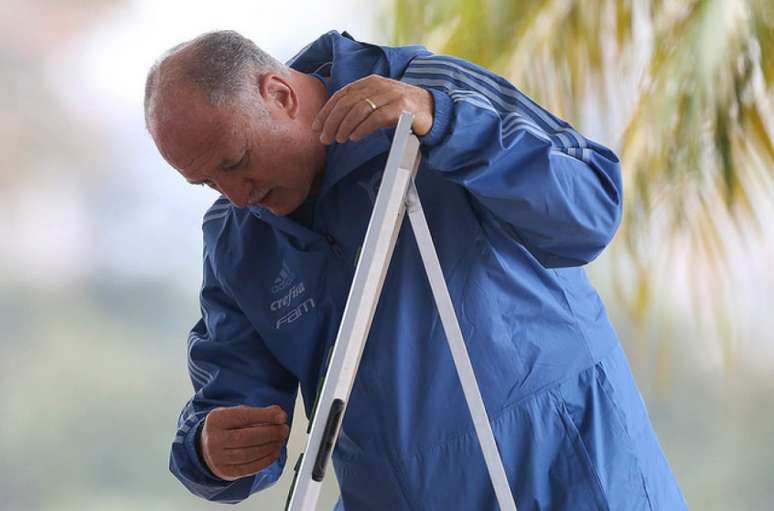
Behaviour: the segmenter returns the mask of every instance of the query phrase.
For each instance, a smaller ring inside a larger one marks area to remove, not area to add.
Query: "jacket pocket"
[[[564,382],[557,388],[556,397],[557,410],[580,460],[594,482],[593,486],[602,510],[652,511],[652,507],[645,489],[645,482],[635,446],[627,430],[625,418],[615,401],[602,365],[598,363],[591,368]]]
[[[519,511],[609,511],[604,494],[578,434],[562,406],[557,385],[533,395],[504,410],[490,421],[499,449],[510,487]],[[406,460],[406,470],[412,498],[424,510],[461,510],[494,511],[499,509],[472,423],[467,432],[429,447],[424,447]],[[629,508],[611,508],[615,511]]]

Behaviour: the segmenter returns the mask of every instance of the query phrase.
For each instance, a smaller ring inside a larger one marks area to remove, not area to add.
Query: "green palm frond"
[[[458,55],[509,77],[523,92],[582,130],[603,133],[602,142],[615,148],[622,158],[626,203],[622,228],[608,258],[616,276],[612,281],[626,300],[635,320],[644,318],[656,295],[669,287],[668,253],[707,262],[707,270],[721,276],[727,268],[729,244],[737,241],[739,232],[756,233],[746,227],[763,223],[758,213],[761,200],[774,205],[774,111],[771,94],[774,87],[774,3],[770,0],[685,0],[677,3],[658,0],[535,0],[519,2],[508,0],[427,0],[423,2],[393,1],[392,38],[395,44],[423,43],[436,52]],[[711,319],[725,304],[723,297],[696,297],[693,305]],[[695,271],[690,280],[697,281],[707,277]]]

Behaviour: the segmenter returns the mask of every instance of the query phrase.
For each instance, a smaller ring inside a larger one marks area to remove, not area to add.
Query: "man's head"
[[[251,41],[232,31],[208,33],[172,48],[151,68],[146,82],[145,101],[146,124],[162,156],[190,182],[208,185],[224,194],[238,207],[260,204],[276,214],[285,215],[296,209],[319,184],[325,161],[325,147],[311,128],[312,120],[327,98],[326,90],[317,79],[288,68],[261,50]]]

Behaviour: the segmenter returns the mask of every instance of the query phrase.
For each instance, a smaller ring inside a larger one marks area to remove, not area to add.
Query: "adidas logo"
[[[283,262],[282,267],[279,273],[275,279],[272,288],[272,293],[276,294],[284,290],[294,283],[296,277],[284,261]]]

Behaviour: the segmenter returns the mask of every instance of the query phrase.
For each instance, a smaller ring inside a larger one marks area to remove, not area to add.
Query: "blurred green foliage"
[[[621,157],[625,187],[625,214],[621,230],[607,261],[616,276],[612,282],[619,298],[626,301],[634,321],[644,322],[653,302],[675,285],[666,265],[677,255],[700,261],[688,277],[693,283],[728,271],[729,249],[745,239],[754,244],[774,203],[774,111],[771,92],[774,87],[774,3],[769,0],[535,0],[514,2],[509,0],[394,0],[391,17],[385,18],[396,44],[423,42],[434,51],[456,55],[497,71],[512,80],[523,92],[582,130],[593,130],[605,136],[602,142],[615,148]],[[693,305],[712,331],[727,339],[722,322],[727,320],[729,285],[710,298],[702,289],[694,293]]]

